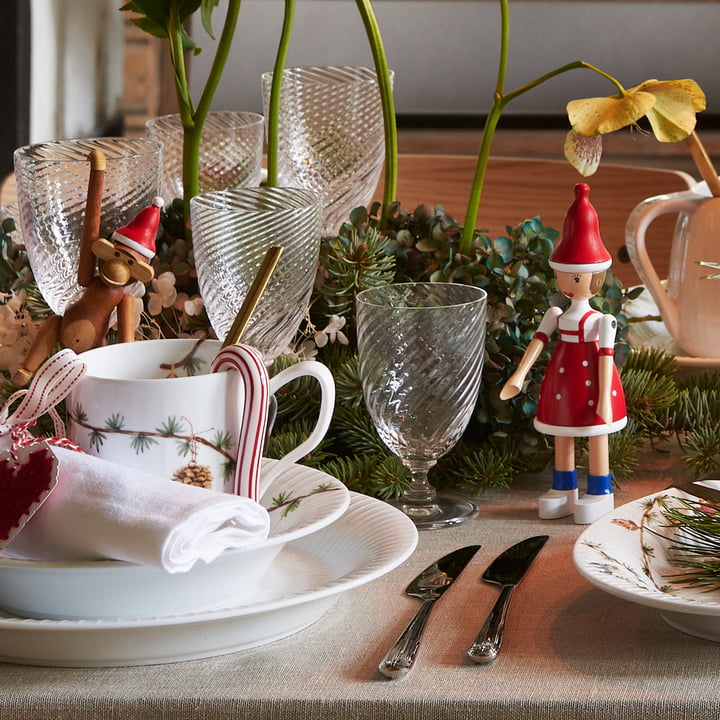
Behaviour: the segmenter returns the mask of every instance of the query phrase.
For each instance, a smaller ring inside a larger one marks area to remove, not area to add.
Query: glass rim
[[[67,163],[87,162],[87,153],[98,148],[104,152],[108,163],[119,160],[124,160],[162,153],[162,144],[155,140],[144,137],[104,136],[102,137],[65,139],[40,142],[24,145],[15,149],[13,155],[14,160],[32,159],[38,162],[44,162],[60,164]],[[134,148],[134,152],[112,153],[109,144],[130,148]],[[70,156],[72,152],[82,152],[84,155]],[[48,151],[46,155],[35,154]]]
[[[332,73],[345,73],[349,75],[351,71],[355,74],[344,80],[347,84],[369,82],[367,81],[377,82],[377,72],[374,66],[366,65],[303,65],[299,66],[282,68],[283,83],[287,81],[299,81],[305,79],[305,76],[315,75],[315,84],[323,84],[332,85],[337,84],[342,80]],[[265,83],[272,79],[274,71],[270,70],[262,73],[261,78]],[[394,77],[394,70],[388,69],[389,76]]]
[[[196,195],[190,199],[191,210],[195,207],[202,209],[213,209],[226,212],[265,213],[293,212],[323,205],[323,195],[313,190],[303,188],[260,186],[258,187],[239,187],[222,189]],[[291,199],[297,203],[290,206],[286,205],[281,205],[265,207],[243,207],[240,203],[245,201],[264,200],[286,200]]]
[[[487,300],[487,292],[478,286],[461,283],[452,283],[428,281],[389,283],[385,285],[367,288],[356,295],[356,302],[368,307],[383,308],[390,310],[400,309],[409,310],[431,310],[455,308],[477,304],[484,304]],[[441,286],[459,288],[475,291],[478,295],[474,298],[464,301],[433,305],[392,305],[385,302],[373,301],[371,298],[373,294],[389,288],[403,288],[424,287],[428,286]]]
[[[204,128],[211,126],[213,119],[224,117],[244,118],[249,121],[244,123],[240,127],[253,127],[259,125],[264,125],[265,118],[262,114],[251,111],[217,110],[209,111],[206,117]],[[182,128],[180,113],[170,113],[151,118],[145,122],[146,131],[162,121],[169,122],[177,121]]]

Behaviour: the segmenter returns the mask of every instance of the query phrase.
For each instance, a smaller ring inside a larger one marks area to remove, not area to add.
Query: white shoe
[[[614,509],[614,493],[607,493],[609,494],[595,495],[586,494],[575,501],[574,512],[574,519],[576,524],[589,524],[593,522]]]
[[[573,514],[575,505],[578,499],[578,490],[575,488],[570,490],[560,490],[552,489],[542,495],[538,499],[538,514],[541,519],[555,519],[567,516]]]

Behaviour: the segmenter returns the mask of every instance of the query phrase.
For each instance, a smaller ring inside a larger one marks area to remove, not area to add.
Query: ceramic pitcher
[[[702,266],[701,261],[720,263],[720,198],[711,197],[705,183],[701,183],[690,190],[646,199],[632,211],[626,227],[626,243],[631,260],[639,276],[657,304],[666,327],[674,339],[689,355],[700,358],[720,358],[720,320],[718,314],[720,303],[720,279],[708,279],[713,270]],[[647,229],[656,217],[667,213],[678,213],[670,259],[669,276],[665,287],[661,281],[650,257],[646,242]]]

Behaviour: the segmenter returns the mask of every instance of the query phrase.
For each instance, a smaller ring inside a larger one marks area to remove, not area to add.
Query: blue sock
[[[552,489],[565,491],[577,488],[577,476],[576,469],[569,471],[563,471],[553,470],[553,476]]]
[[[587,490],[588,494],[594,495],[613,494],[612,482],[612,478],[611,474],[603,475],[596,475],[588,474],[587,479]]]

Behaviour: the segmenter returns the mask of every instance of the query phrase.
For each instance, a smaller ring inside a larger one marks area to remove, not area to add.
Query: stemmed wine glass
[[[401,508],[421,530],[457,524],[475,515],[478,507],[470,499],[457,494],[440,494],[428,481],[427,473],[457,442],[466,428],[476,403],[481,380],[486,329],[486,292],[477,287],[452,283],[429,282],[425,283],[401,283],[368,289],[358,294],[356,301],[357,336],[362,386],[366,404],[381,439],[411,472],[412,481],[399,502]]]

